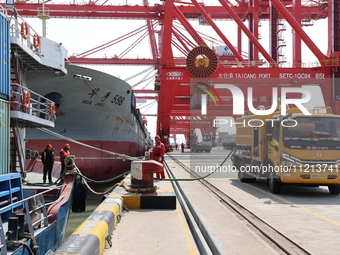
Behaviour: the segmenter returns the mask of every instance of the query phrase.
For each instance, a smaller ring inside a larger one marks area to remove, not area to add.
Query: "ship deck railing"
[[[55,103],[51,100],[21,85],[16,83],[11,83],[11,95],[10,99],[11,107],[11,112],[10,114],[11,118],[16,119],[20,122],[24,123],[28,127],[55,127],[56,111],[55,113],[56,108]]]
[[[61,43],[53,41],[41,35],[31,26],[17,13],[8,16],[5,11],[4,13],[9,22],[10,45],[13,61],[17,61],[20,66],[24,66],[27,71],[33,71],[39,73],[44,72],[59,76],[67,74],[67,71],[65,67],[65,60],[68,55],[67,51]]]
[[[17,13],[16,14],[10,17],[10,32],[11,42],[15,38],[14,42],[24,49],[26,53],[28,52],[33,55],[32,56],[36,58],[40,58],[41,52],[41,48],[39,44],[37,44],[38,40],[40,41],[41,37],[39,36],[37,31],[31,26]]]
[[[0,208],[0,255],[7,254],[7,248],[6,241],[18,235],[18,233],[13,233],[13,231],[10,226],[11,225],[10,221],[12,220],[16,221],[18,219],[11,219],[23,214],[25,222],[21,227],[22,229],[26,225],[30,234],[34,239],[34,233],[38,231],[39,232],[48,226],[48,218],[52,217],[52,215],[47,215],[47,209],[49,205],[53,204],[58,202],[61,198],[59,198],[52,202],[46,203],[45,201],[44,194],[56,190],[60,190],[64,185],[56,186],[47,189],[34,195],[16,202],[14,202],[4,207]],[[14,217],[6,217],[3,220],[3,214],[10,210],[14,209],[18,210],[13,212]],[[10,234],[13,237],[9,237]],[[17,231],[19,231],[17,226]]]

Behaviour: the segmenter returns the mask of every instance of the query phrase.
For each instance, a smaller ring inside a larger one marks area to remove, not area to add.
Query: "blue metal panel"
[[[9,151],[10,135],[9,131],[10,117],[9,119],[10,113],[10,106],[9,102],[2,99],[0,99],[0,175],[8,173],[9,169]]]
[[[17,202],[15,198],[19,200],[19,201],[23,199],[23,192],[22,188],[21,175],[18,173],[12,173],[10,174],[0,175],[0,200],[2,201],[6,201],[6,199],[9,203],[4,204],[0,207],[0,211],[1,217],[3,221],[7,221],[9,217],[11,217],[13,212],[19,208],[23,208],[23,202],[8,207],[9,204],[14,204],[12,203]]]
[[[9,99],[10,87],[10,51],[9,22],[4,15],[0,13],[0,32],[1,30],[0,37],[0,98],[7,100]]]

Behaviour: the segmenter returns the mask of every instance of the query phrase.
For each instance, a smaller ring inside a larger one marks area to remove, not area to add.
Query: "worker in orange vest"
[[[162,143],[159,135],[156,135],[155,138],[156,143],[153,148],[152,150],[152,154],[153,160],[157,161],[163,164],[164,160],[165,148],[164,144]],[[165,176],[164,169],[161,171],[156,172],[156,178],[162,179],[160,178],[163,178],[164,180]]]
[[[65,144],[63,149],[60,150],[60,154],[61,168],[62,166],[60,174],[61,176],[65,170],[65,158],[70,155],[70,146],[69,144]]]

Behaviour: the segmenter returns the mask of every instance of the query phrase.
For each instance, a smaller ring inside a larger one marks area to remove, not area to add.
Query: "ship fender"
[[[111,236],[115,228],[121,217],[123,205],[123,198],[109,195],[95,210],[70,236],[53,255],[63,255],[67,254],[71,255],[101,255],[107,245],[112,246],[111,240]]]
[[[86,209],[86,188],[82,177],[78,175],[76,175],[74,184],[74,188],[72,200],[72,212],[84,212]]]

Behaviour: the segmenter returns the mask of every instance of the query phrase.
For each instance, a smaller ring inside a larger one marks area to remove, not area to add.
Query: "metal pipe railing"
[[[51,121],[55,121],[56,117],[56,109],[55,105],[53,101],[21,85],[16,83],[11,83],[11,110],[19,111]]]
[[[11,16],[10,21],[10,36],[13,37],[17,38],[21,41],[23,45],[25,45],[34,52],[36,53],[34,54],[40,55],[41,49],[40,44],[41,36],[17,13],[16,13]]]

